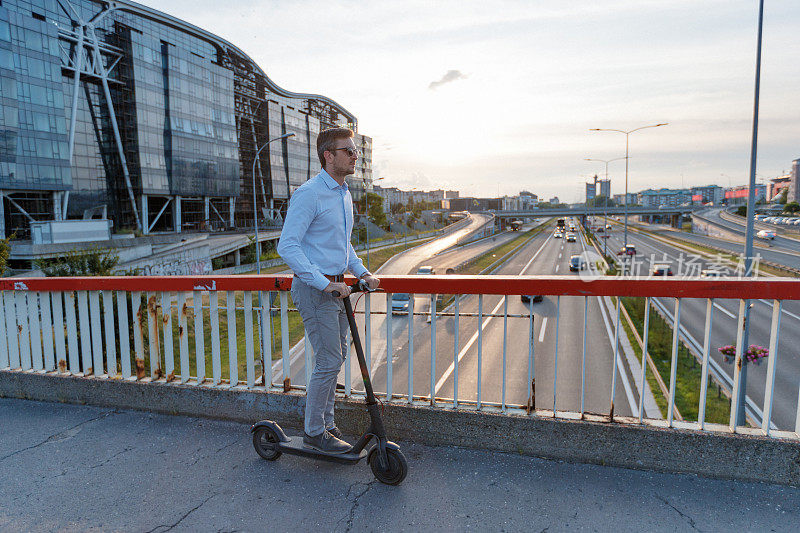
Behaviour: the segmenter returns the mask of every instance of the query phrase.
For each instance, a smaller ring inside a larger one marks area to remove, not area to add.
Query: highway
[[[560,303],[552,296],[545,296],[542,302],[533,303],[534,323],[532,333],[529,318],[509,318],[506,325],[502,317],[483,319],[481,369],[483,393],[481,401],[502,402],[503,364],[504,348],[506,353],[506,403],[526,404],[528,397],[529,338],[534,336],[533,355],[536,385],[536,408],[553,409],[553,382],[556,375],[556,306],[560,307],[558,326],[558,353],[556,410],[577,412],[581,411],[581,386],[585,376],[584,411],[607,415],[611,407],[610,398],[613,367],[613,351],[612,342],[597,298],[588,298],[586,365],[583,373],[583,355],[584,299],[579,297],[562,297]],[[553,238],[553,232],[543,232],[529,242],[523,250],[499,269],[496,274],[511,275],[557,274],[578,275],[569,271],[569,256],[583,252],[585,246],[581,234],[576,244]],[[477,400],[478,349],[476,341],[471,346],[461,345],[459,351],[459,398]],[[442,339],[446,346],[444,355],[437,349],[437,368],[444,366],[444,374],[437,374],[437,396],[452,397],[454,390],[453,354],[454,349],[451,330]],[[625,394],[631,381],[629,373],[617,380],[614,414],[631,415],[639,394]],[[505,302],[502,297],[484,296],[484,312],[505,313]],[[477,337],[477,319],[466,319],[459,336],[463,343]],[[512,295],[508,300],[508,315],[527,315],[530,307]],[[461,311],[476,312],[478,297],[469,296],[462,298]],[[452,330],[452,317],[442,321]],[[424,373],[424,368],[418,368],[414,374]],[[507,339],[504,347],[504,332],[507,327]]]
[[[800,356],[797,349],[800,344],[800,302],[785,301],[782,310],[772,422],[780,429],[795,429],[800,376]],[[690,261],[699,263],[700,268],[720,268],[706,259],[629,229],[628,242],[637,247],[637,260],[641,265],[640,275],[647,275],[653,263],[670,262],[676,277],[686,273],[686,266]],[[715,300],[713,313],[710,355],[720,369],[732,380],[732,363],[725,363],[717,348],[729,344],[735,344],[739,300]],[[699,350],[703,344],[706,307],[706,301],[701,299],[685,299],[682,304],[680,324],[690,342]],[[772,301],[755,300],[751,310],[749,343],[768,347],[772,312]],[[760,421],[765,391],[767,365],[766,361],[758,365],[749,364],[747,387],[747,395],[758,408],[756,412]],[[615,225],[607,244],[611,250],[620,249],[623,243],[623,234],[621,225]],[[659,298],[663,313],[671,317],[674,310],[674,300]],[[680,264],[683,271],[677,271]]]
[[[409,396],[409,362],[413,364],[411,391],[413,397],[428,396],[433,385],[436,397],[451,402],[456,390],[456,373],[459,400],[476,402],[478,398],[478,353],[480,345],[482,402],[503,404],[503,331],[507,328],[505,352],[505,404],[527,404],[529,397],[528,385],[530,324],[528,306],[517,297],[508,297],[508,323],[501,317],[483,317],[480,339],[477,316],[461,316],[458,325],[458,350],[455,345],[456,328],[454,316],[440,316],[436,322],[436,358],[431,362],[430,295],[415,296],[410,338],[408,314],[391,316],[391,394]],[[610,396],[613,367],[613,317],[601,309],[598,298],[587,299],[587,349],[585,375],[582,370],[584,298],[564,296],[561,300],[558,327],[558,363],[556,409],[579,412],[581,405],[581,382],[586,381],[584,408],[586,412],[608,414],[611,408]],[[553,238],[553,232],[549,229],[532,238],[516,255],[497,270],[497,274],[551,274],[578,275],[569,271],[569,255],[583,252],[586,247],[582,234],[576,244]],[[553,381],[555,373],[556,297],[546,296],[543,301],[534,303],[534,375],[536,382],[536,408],[553,409]],[[519,235],[508,233],[438,254],[429,250],[441,250],[441,244],[430,243],[399,255],[384,265],[379,274],[406,274],[415,272],[418,265],[427,264],[436,268],[438,273]],[[370,295],[370,335],[366,335],[363,315],[357,316],[376,391],[387,392],[389,368],[386,358],[386,295]],[[631,415],[638,402],[638,393],[633,376],[627,369],[620,350],[615,401],[615,415]],[[291,383],[301,385],[306,382],[305,356],[302,342],[291,351]],[[345,365],[339,378],[340,383],[350,383],[354,390],[363,389],[354,353],[349,366]],[[483,299],[482,314],[504,314],[503,297],[486,295]],[[459,313],[478,315],[478,296],[464,296],[459,299]],[[278,382],[282,375],[282,366],[279,360],[273,367],[273,378]],[[363,297],[356,306],[357,311],[364,311],[366,301]],[[453,313],[453,305],[444,312]]]
[[[479,338],[477,316],[461,316],[458,325],[458,345],[456,349],[456,325],[454,316],[442,316],[436,320],[436,356],[432,366],[431,351],[430,295],[415,297],[414,311],[423,315],[414,315],[409,339],[409,315],[392,316],[392,394],[407,396],[409,391],[408,364],[413,363],[412,397],[428,396],[433,385],[436,397],[451,402],[457,387],[459,401],[478,401],[478,368],[481,368],[481,402],[503,404],[503,331],[507,328],[505,351],[505,404],[526,404],[528,400],[529,344],[531,329],[527,306],[517,297],[508,297],[508,319],[484,316]],[[586,412],[608,414],[611,407],[610,397],[613,366],[613,318],[602,312],[598,298],[588,298],[587,345],[584,408]],[[581,400],[584,298],[564,296],[560,303],[560,319],[558,323],[558,362],[556,410],[580,411]],[[557,299],[546,295],[543,301],[534,303],[534,376],[536,380],[536,408],[553,409],[553,382],[555,374],[556,316]],[[568,265],[569,255],[585,250],[585,242],[568,243],[563,239],[554,239],[550,230],[537,235],[497,271],[498,274],[570,274]],[[370,363],[375,389],[382,392],[387,390],[389,369],[386,359],[385,326],[385,315],[373,315],[371,321]],[[638,401],[638,391],[619,355],[615,402],[615,415],[630,415]],[[505,303],[502,297],[486,295],[483,299],[482,314],[504,314]],[[478,296],[465,296],[459,299],[459,313],[476,315],[478,311]],[[342,383],[348,379],[354,388],[361,382],[357,369],[353,363],[349,376],[341,375]],[[429,259],[428,263],[439,268],[451,264],[445,254]],[[385,297],[372,298],[371,311],[383,310]]]
[[[724,219],[722,215],[724,209],[718,208],[710,208],[710,209],[698,212],[698,215],[726,229],[741,235],[741,242],[744,242],[745,229],[744,218],[739,222],[738,217],[731,215]],[[800,241],[796,238],[785,237],[778,234],[774,240],[770,241],[756,239],[756,242],[764,246],[775,247],[786,252],[792,252],[796,254],[800,254]],[[768,229],[774,231],[779,231],[783,226],[765,223],[755,222],[755,230],[764,229]]]

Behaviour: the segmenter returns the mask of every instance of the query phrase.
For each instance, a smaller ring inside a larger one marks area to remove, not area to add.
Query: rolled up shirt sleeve
[[[292,195],[277,248],[278,253],[294,273],[298,277],[305,283],[319,290],[324,290],[330,282],[309,259],[303,251],[301,244],[302,239],[315,216],[317,199],[313,190],[300,188]]]

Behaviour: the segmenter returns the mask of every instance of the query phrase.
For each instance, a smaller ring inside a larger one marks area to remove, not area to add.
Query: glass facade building
[[[145,6],[123,0],[111,3],[89,0],[1,0],[0,7],[0,233],[27,237],[30,221],[88,217],[105,212],[117,227],[138,228],[144,232],[253,226],[255,201],[260,223],[279,222],[292,192],[319,170],[315,145],[320,129],[343,125],[357,131],[357,121],[351,113],[326,96],[288,92],[275,84],[250,58],[230,43],[202,29]],[[354,196],[371,187],[371,138],[357,134],[355,141],[364,155],[350,181]],[[268,141],[292,132],[292,139],[273,142],[254,156]]]

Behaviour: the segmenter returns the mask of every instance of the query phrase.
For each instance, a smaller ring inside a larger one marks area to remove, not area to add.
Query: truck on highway
[[[557,225],[563,232],[563,230],[565,227],[565,220],[564,218],[561,218],[557,219]]]

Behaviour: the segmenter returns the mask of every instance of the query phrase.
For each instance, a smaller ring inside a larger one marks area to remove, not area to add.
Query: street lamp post
[[[605,179],[608,184],[608,167],[609,163],[618,160],[627,159],[627,155],[626,157],[622,157],[616,158],[609,160],[605,160],[589,158],[584,158],[584,160],[589,161],[603,162],[605,165]],[[604,233],[607,232],[607,209],[608,197],[604,204]],[[607,238],[603,238],[604,244],[603,251],[605,257],[607,249],[606,251]],[[610,183],[609,185],[609,195],[610,193]],[[626,200],[627,202],[627,195]]]
[[[629,135],[632,133],[643,129],[652,128],[668,125],[668,123],[661,123],[657,124],[644,126],[627,131],[616,129],[594,128],[590,129],[590,131],[606,131],[624,133],[626,138],[625,173],[625,202],[624,219],[625,217],[624,226],[624,246],[627,247],[628,221],[628,175],[629,143]]]
[[[257,150],[253,160],[252,173],[253,198],[254,212],[255,240],[256,256],[257,274],[260,274],[260,246],[258,230],[257,203],[255,172],[255,168],[260,152],[270,144],[275,141],[285,139],[294,136],[294,133],[288,133],[269,140]]]
[[[760,77],[764,0],[760,0],[759,5],[755,77],[753,120],[751,144],[750,172],[748,196],[744,259],[744,269],[746,278],[752,276],[754,225],[757,142],[759,111]],[[741,361],[734,361],[735,365],[741,363],[741,369],[738,380],[734,378],[734,385],[732,399],[736,403],[731,406],[730,425],[734,430],[745,418],[746,389],[748,364],[744,355],[748,349],[749,342],[750,309],[751,305],[748,299],[745,303],[744,320],[744,329],[742,339],[742,345],[739,349],[741,356]],[[768,427],[770,419],[763,420],[764,428]]]
[[[269,140],[256,151],[253,162],[252,173],[253,198],[254,212],[255,243],[257,274],[260,274],[260,245],[258,231],[257,202],[255,172],[255,168],[260,152],[271,143],[275,141],[285,139],[294,136],[294,133],[288,133],[281,136]],[[264,356],[265,352],[265,341],[264,336],[260,333],[261,348],[260,352],[264,385],[266,386],[266,368]],[[262,291],[258,290],[258,302],[259,312],[258,316],[259,326],[259,332],[263,331],[262,325],[264,320],[263,311],[263,302]]]

